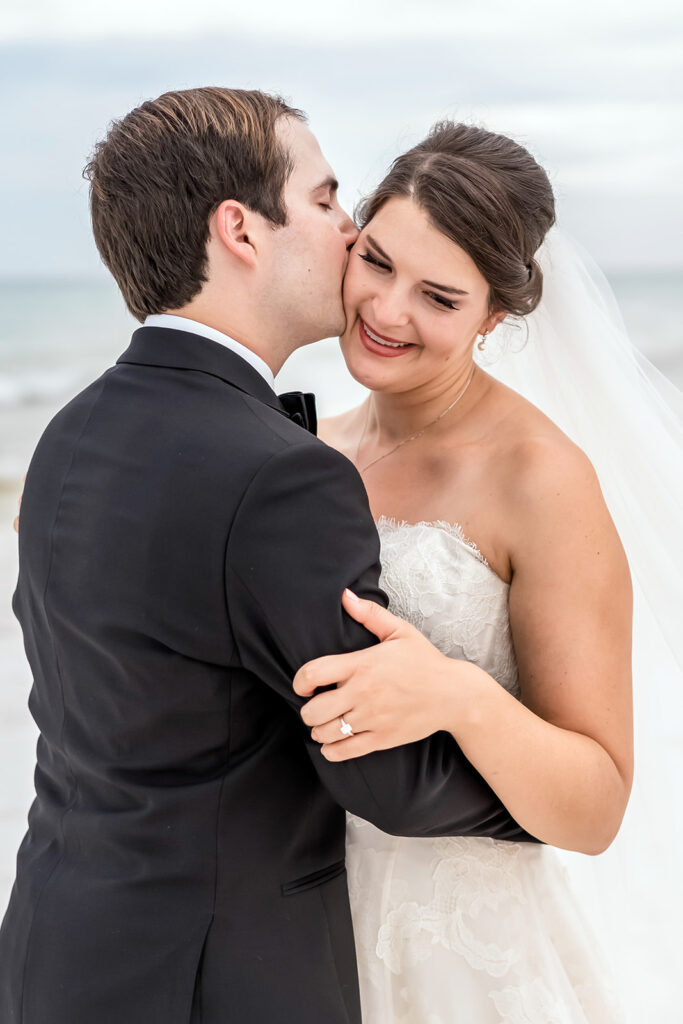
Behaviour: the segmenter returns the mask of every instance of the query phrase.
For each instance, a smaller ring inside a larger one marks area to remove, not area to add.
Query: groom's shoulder
[[[278,537],[285,538],[282,543],[296,542],[317,550],[322,545],[334,545],[339,554],[350,545],[355,549],[373,552],[378,543],[367,494],[361,477],[353,463],[337,451],[293,423],[294,436],[287,439],[288,443],[273,445],[267,455],[263,449],[250,465],[248,479],[241,495],[231,530],[232,551],[244,544],[246,551],[255,536],[262,538],[264,528],[268,538]]]
[[[174,389],[156,387],[157,373],[145,373],[149,386],[145,388],[138,373],[131,375],[126,364],[118,364],[108,369],[70,400],[52,419],[43,435],[43,441],[56,438],[77,440],[83,430],[97,429],[100,420],[105,424],[126,422],[126,430],[112,430],[111,444],[116,445],[123,435],[135,436],[138,429],[148,432],[157,423],[145,447],[154,446],[161,459],[166,448],[175,451],[180,441],[190,444],[195,452],[204,452],[204,462],[210,474],[221,478],[239,463],[249,475],[258,474],[266,465],[270,474],[293,474],[319,482],[325,476],[359,484],[360,477],[350,461],[310,432],[291,420],[279,409],[255,396],[216,377],[201,374],[202,387],[193,387],[191,375],[172,373]]]
[[[285,464],[310,461],[339,471],[345,474],[358,475],[352,463],[338,451],[279,411],[244,393],[240,397],[243,408],[242,415],[250,421],[245,433],[245,438],[252,440],[264,459],[274,458],[276,463]]]
[[[284,419],[284,423],[272,423],[273,433],[265,435],[261,440],[266,443],[258,445],[261,464],[265,474],[272,476],[277,475],[296,480],[303,486],[305,480],[311,488],[322,487],[325,482],[333,485],[338,484],[364,491],[360,474],[349,459],[317,437],[296,424]]]
[[[244,424],[245,456],[250,459],[252,466],[252,481],[249,489],[253,493],[272,494],[277,505],[279,497],[288,502],[295,494],[306,494],[312,507],[317,496],[324,502],[324,495],[331,496],[343,493],[353,501],[362,500],[365,504],[367,497],[361,477],[353,463],[338,451],[276,410],[245,396],[245,403],[249,411],[249,422]]]
[[[111,367],[89,383],[62,405],[47,423],[43,433],[43,438],[48,438],[51,434],[69,432],[69,428],[79,430],[86,423],[93,410],[100,400],[108,379],[115,369]]]

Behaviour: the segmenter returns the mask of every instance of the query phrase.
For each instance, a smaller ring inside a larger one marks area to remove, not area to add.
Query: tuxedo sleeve
[[[324,786],[339,804],[388,833],[409,836],[463,835],[534,841],[516,822],[466,758],[450,734],[441,731],[422,741],[337,764],[327,762],[298,715],[304,701],[293,692],[292,677],[304,663],[321,656],[359,650],[378,641],[342,610],[341,599],[344,587],[385,606],[388,600],[379,587],[379,541],[361,478],[351,463],[334,450],[314,441],[287,448],[272,457],[254,477],[233,522],[226,553],[226,584],[229,616],[242,665],[279,693],[296,713],[312,762]]]

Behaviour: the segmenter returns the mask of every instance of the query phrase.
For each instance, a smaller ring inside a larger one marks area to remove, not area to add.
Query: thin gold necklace
[[[392,454],[405,444],[417,439],[423,435],[425,431],[438,422],[453,409],[458,402],[463,398],[469,387],[473,377],[476,364],[473,364],[467,380],[464,386],[453,402],[434,419],[427,424],[419,431],[404,439],[388,451],[370,462],[362,468],[359,468],[359,472],[363,473],[380,461]],[[355,461],[357,466],[361,447],[367,430],[369,421],[370,405],[370,399],[368,403],[364,427],[357,448]]]

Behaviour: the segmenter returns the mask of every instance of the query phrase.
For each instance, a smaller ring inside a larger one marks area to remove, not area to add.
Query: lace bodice
[[[381,516],[376,524],[381,539],[382,567],[381,585],[389,597],[391,611],[410,622],[447,656],[476,663],[515,696],[519,695],[518,675],[510,629],[508,603],[509,585],[497,576],[476,546],[466,538],[459,525],[440,522],[410,524]]]

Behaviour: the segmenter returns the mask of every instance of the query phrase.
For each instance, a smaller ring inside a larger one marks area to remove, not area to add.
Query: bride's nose
[[[406,326],[410,319],[407,299],[404,293],[398,288],[389,287],[376,293],[372,300],[372,311],[374,319],[374,326],[379,330]]]

